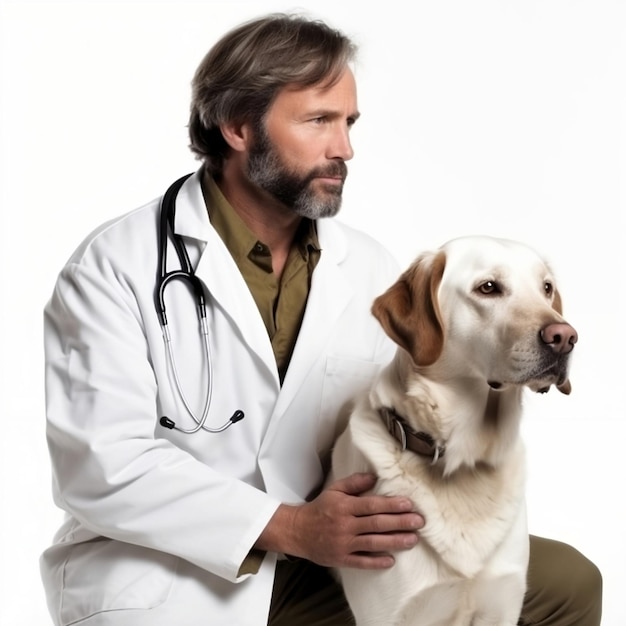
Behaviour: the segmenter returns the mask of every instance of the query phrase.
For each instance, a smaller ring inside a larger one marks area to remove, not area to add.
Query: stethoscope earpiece
[[[159,421],[161,425],[162,426],[169,429],[174,429],[175,427],[175,422],[166,416],[162,416]]]
[[[222,432],[245,417],[244,412],[238,409],[233,414],[229,420],[218,429],[211,429],[204,425],[203,428],[209,432],[214,433]],[[177,428],[175,422],[166,416],[162,416],[159,421],[162,426],[171,430],[174,429],[188,434],[188,431]]]

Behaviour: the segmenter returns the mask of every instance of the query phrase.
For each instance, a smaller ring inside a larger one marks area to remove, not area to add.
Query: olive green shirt
[[[249,288],[256,303],[270,338],[276,361],[281,385],[285,376],[303,318],[314,268],[319,260],[321,252],[314,221],[303,219],[294,238],[290,252],[280,279],[273,274],[271,252],[268,246],[256,238],[226,199],[211,176],[205,172],[202,187],[212,225],[225,243]]]

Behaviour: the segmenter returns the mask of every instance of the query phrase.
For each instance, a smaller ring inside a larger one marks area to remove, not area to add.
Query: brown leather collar
[[[445,445],[439,445],[429,433],[415,431],[407,422],[404,418],[397,413],[393,408],[381,407],[379,412],[386,426],[388,431],[400,444],[402,450],[409,450],[417,454],[431,459],[431,463],[434,464],[445,455]]]

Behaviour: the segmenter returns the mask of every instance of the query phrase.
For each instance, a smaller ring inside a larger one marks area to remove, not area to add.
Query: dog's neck
[[[383,374],[391,384],[378,385],[372,396],[373,405],[378,409],[390,410],[402,419],[409,427],[404,432],[423,433],[435,446],[426,452],[432,461],[436,457],[436,463],[448,475],[462,467],[474,468],[478,465],[498,466],[503,462],[518,437],[521,412],[521,387],[511,387],[495,390],[480,381],[454,381],[436,382],[422,375],[399,353]],[[398,426],[392,422],[392,429],[387,426],[388,430],[398,430]],[[403,434],[399,434],[396,438],[401,446]],[[445,448],[445,456],[440,453]]]

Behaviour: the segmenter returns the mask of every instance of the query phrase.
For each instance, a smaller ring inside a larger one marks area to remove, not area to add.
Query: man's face
[[[264,123],[254,130],[254,143],[250,147],[248,162],[248,178],[298,215],[314,219],[333,216],[339,211],[343,186],[347,173],[346,161],[352,158],[353,153],[349,137],[349,130],[358,117],[355,82],[351,71],[347,69],[338,82],[329,87],[314,87],[296,90],[286,89],[280,92],[270,108]]]

